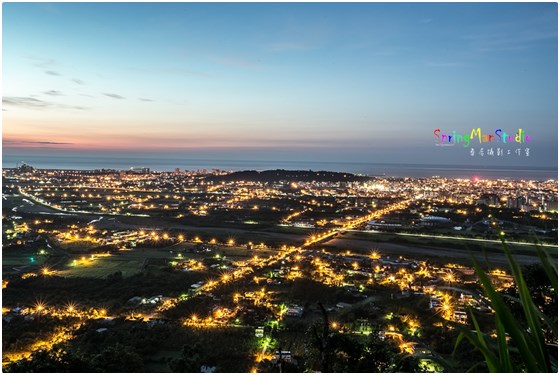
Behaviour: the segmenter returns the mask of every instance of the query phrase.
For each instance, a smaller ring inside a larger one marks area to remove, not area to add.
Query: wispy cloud
[[[511,51],[524,50],[531,47],[536,43],[557,38],[558,34],[556,29],[546,26],[550,23],[546,22],[541,25],[535,20],[528,20],[526,25],[505,23],[503,24],[496,24],[481,30],[480,29],[473,33],[468,34],[463,37],[465,40],[473,44],[474,49],[480,52],[507,51]]]
[[[118,99],[125,99],[125,97],[121,96],[121,95],[113,93],[101,93],[104,95],[111,98]]]
[[[83,110],[88,109],[85,107],[69,105],[62,104],[45,101],[36,98],[30,97],[3,97],[2,102],[6,105],[38,110],[42,109],[59,108],[68,109]]]
[[[31,145],[35,144],[44,145],[63,145],[72,144],[74,143],[66,142],[62,142],[44,141],[40,141],[10,140],[4,140],[3,142],[4,144],[15,145],[27,145],[31,144]]]
[[[32,61],[32,65],[38,68],[45,69],[54,66],[52,65],[56,65],[56,60],[55,60],[51,58],[44,58],[29,56],[25,58]]]
[[[34,98],[30,97],[3,97],[2,102],[6,105],[10,105],[24,107],[28,108],[39,109],[46,108],[52,106],[52,103],[51,103]]]
[[[513,35],[509,34],[500,34],[471,36],[470,39],[480,44],[478,50],[482,52],[503,51],[508,51],[523,50],[529,48],[533,44],[540,41],[550,39],[557,37],[557,33],[549,32],[541,32],[533,30],[528,30],[524,31],[520,31]]]
[[[211,77],[214,75],[205,72],[188,69],[183,67],[171,66],[167,66],[162,69],[156,69],[148,68],[133,66],[124,66],[120,68],[127,70],[127,71],[138,72],[145,75],[148,74],[153,75],[168,74],[172,75],[189,76],[202,77],[206,78]],[[106,78],[99,75],[101,79],[102,78]]]
[[[240,68],[254,68],[258,66],[258,63],[251,60],[240,58],[228,56],[216,56],[209,58],[213,61],[220,64]]]
[[[60,76],[61,74],[59,72],[51,70],[48,70],[44,71],[45,74],[55,76]]]
[[[86,84],[85,83],[84,81],[76,78],[73,78],[72,81],[77,84],[82,85]]]
[[[140,101],[147,102],[151,102],[155,101],[153,99],[143,98],[139,98]]]
[[[213,77],[213,75],[209,73],[187,69],[181,68],[169,67],[171,68],[165,68],[163,72],[163,73],[167,74],[171,74],[185,76],[190,76],[201,77],[206,78]]]
[[[54,90],[50,90],[43,92],[44,94],[52,96],[61,96],[64,94],[60,91]]]

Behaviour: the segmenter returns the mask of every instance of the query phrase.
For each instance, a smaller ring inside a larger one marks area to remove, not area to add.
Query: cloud
[[[153,102],[154,100],[146,98],[139,98],[139,100],[146,102]]]
[[[61,74],[59,72],[51,70],[48,70],[44,71],[45,74],[55,76],[60,76]]]
[[[6,105],[10,105],[23,107],[37,109],[46,108],[52,106],[52,103],[51,103],[34,98],[28,97],[3,97],[2,102]]]
[[[77,84],[82,85],[86,84],[85,83],[85,82],[79,79],[75,78],[73,78],[72,81]]]
[[[464,36],[465,40],[473,44],[476,50],[480,52],[509,51],[517,51],[527,49],[542,41],[553,41],[558,35],[557,30],[549,26],[549,22],[542,23],[542,25],[534,20],[523,25],[506,23],[494,25],[485,29],[480,30],[476,33],[472,33]]]
[[[4,140],[4,142],[2,143],[13,145],[22,145],[31,144],[52,145],[63,145],[72,144],[74,143],[67,142],[63,142],[43,141],[30,141],[10,140]]]
[[[28,59],[33,61],[32,65],[39,68],[44,69],[51,67],[51,66],[56,65],[56,61],[54,59],[50,58],[27,57],[26,57]]]
[[[86,107],[61,104],[45,101],[31,97],[3,97],[2,102],[6,105],[14,106],[31,109],[45,109],[56,108],[69,109],[84,110],[89,109]]]
[[[159,69],[142,68],[133,66],[124,66],[120,68],[137,73],[158,75],[163,73],[164,74],[178,75],[185,76],[192,76],[208,78],[209,77],[213,77],[213,75],[205,72],[197,71],[192,70],[173,66],[167,66],[161,70]],[[105,79],[107,78],[97,74],[101,78]]]
[[[63,94],[62,92],[55,90],[50,90],[43,92],[44,94],[52,96],[62,96]]]
[[[169,74],[175,74],[183,76],[190,76],[201,77],[205,78],[214,77],[214,75],[205,72],[195,71],[187,69],[178,68],[174,68],[170,67],[172,68],[165,68],[162,73]]]
[[[211,57],[211,60],[215,62],[223,65],[235,67],[240,68],[254,68],[258,66],[258,64],[252,61],[245,59],[233,57],[221,56],[217,56],[215,57]]]
[[[104,95],[111,98],[118,99],[124,99],[126,98],[122,96],[114,93],[101,93]]]

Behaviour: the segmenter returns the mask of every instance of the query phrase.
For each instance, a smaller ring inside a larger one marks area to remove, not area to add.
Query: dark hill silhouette
[[[310,182],[314,181],[319,182],[342,182],[365,181],[369,179],[367,176],[359,176],[351,173],[319,171],[290,170],[279,169],[275,170],[267,170],[259,172],[255,170],[238,171],[226,175],[212,176],[207,177],[207,181],[213,181],[217,182],[226,181],[245,181],[264,182],[295,181]]]

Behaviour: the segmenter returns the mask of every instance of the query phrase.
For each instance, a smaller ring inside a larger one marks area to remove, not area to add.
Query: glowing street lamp
[[[39,313],[40,313],[45,310],[45,306],[42,302],[38,302],[35,307],[35,310]]]

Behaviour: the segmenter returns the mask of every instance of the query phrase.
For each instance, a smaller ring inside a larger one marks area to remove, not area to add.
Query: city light
[[[2,283],[10,300],[2,309],[6,324],[18,324],[22,321],[54,322],[64,328],[35,338],[19,352],[7,347],[6,360],[22,358],[20,352],[30,356],[35,348],[50,348],[51,342],[79,343],[84,333],[96,337],[119,337],[122,322],[151,332],[178,323],[177,337],[184,335],[226,337],[247,334],[248,349],[241,348],[246,361],[244,370],[266,371],[294,366],[306,355],[297,344],[287,349],[294,332],[306,332],[316,322],[330,333],[353,341],[357,335],[378,335],[380,339],[393,342],[398,353],[428,357],[441,355],[429,345],[448,331],[457,332],[456,324],[470,325],[470,312],[494,318],[494,311],[480,295],[480,283],[474,269],[455,243],[489,246],[492,258],[500,260],[499,249],[504,230],[523,223],[552,226],[554,213],[526,212],[506,206],[517,204],[517,195],[533,197],[527,182],[482,180],[474,188],[471,181],[438,178],[396,179],[381,177],[349,183],[308,181],[297,182],[298,191],[288,187],[288,182],[265,183],[258,181],[214,182],[227,172],[159,172],[148,175],[72,172],[39,171],[37,176],[47,181],[38,188],[35,182],[7,170],[8,181],[24,186],[19,197],[10,195],[9,200],[24,199],[42,204],[62,215],[43,215],[38,221],[31,210],[6,215],[6,242],[15,249],[9,263],[13,269]],[[502,262],[496,262],[487,273],[499,294],[517,286]],[[52,285],[71,285],[78,278],[86,287],[70,294],[73,301],[61,300]],[[555,184],[540,184],[541,198],[533,200],[544,208],[543,202],[553,202]],[[31,303],[13,298],[14,292],[28,284],[35,288],[25,292],[45,299]],[[325,327],[316,301],[321,301],[329,319]],[[554,299],[546,294],[542,300],[552,303]],[[555,245],[550,241],[544,245],[547,250]],[[525,246],[522,234],[517,245]],[[102,302],[105,288],[108,301]],[[487,328],[489,339],[495,332]]]

